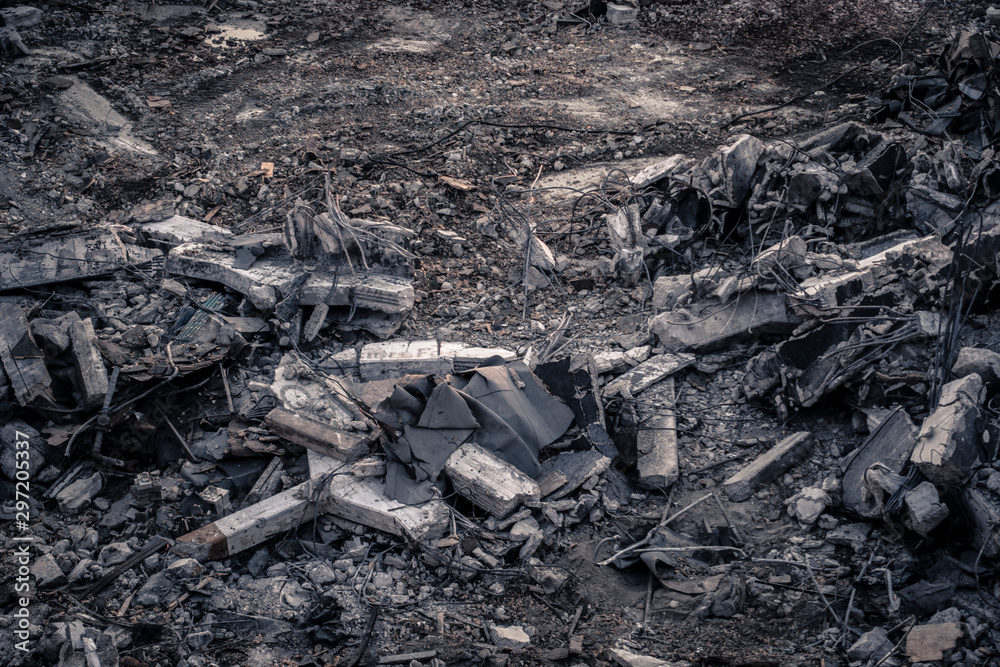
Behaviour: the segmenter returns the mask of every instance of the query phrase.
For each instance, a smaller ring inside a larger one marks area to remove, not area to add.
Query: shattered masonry
[[[0,241],[0,489],[4,564],[16,539],[30,536],[31,651],[24,655],[5,632],[0,644],[4,665],[114,666],[247,664],[568,665],[990,665],[1000,660],[1000,633],[992,619],[999,604],[1000,510],[998,280],[1000,276],[1000,174],[996,162],[1000,10],[991,7],[935,49],[899,65],[888,84],[850,119],[788,139],[769,139],[745,123],[704,159],[682,154],[621,163],[592,190],[542,185],[538,168],[492,177],[456,166],[468,158],[447,141],[497,129],[438,113],[430,146],[386,155],[342,147],[311,133],[292,151],[223,185],[169,159],[176,196],[134,203],[111,218],[30,224],[16,200],[34,201],[26,185],[0,183],[4,233]],[[1,148],[30,166],[52,156],[70,125],[101,151],[79,160],[75,195],[102,188],[104,165],[161,158],[162,142],[117,109],[107,81],[81,76],[133,56],[115,54],[55,63],[42,92],[66,115],[30,119],[14,96],[35,88],[3,78]],[[138,8],[178,58],[221,47],[230,27],[252,35],[285,22],[276,3],[239,2]],[[626,35],[669,11],[656,4],[544,2],[544,17],[513,32],[489,62],[511,61],[529,35]],[[29,79],[36,40],[77,9],[54,4],[0,9],[0,57]],[[424,54],[447,44],[434,30],[459,30],[445,20],[374,44],[385,53]],[[402,215],[386,200],[347,206],[352,192],[368,186],[433,211],[432,225]],[[14,628],[13,571],[5,564],[0,627]],[[551,123],[516,136],[521,156],[543,148]],[[148,113],[171,113],[166,89],[128,102]],[[253,200],[243,220],[214,224],[227,201]],[[239,65],[263,67],[291,52],[266,45]],[[218,17],[219,24],[179,28],[174,14]],[[392,168],[416,179],[385,187],[371,175]],[[305,184],[269,191],[289,164]],[[206,68],[196,90],[236,73]],[[30,500],[10,503],[18,481],[30,481]],[[360,23],[337,36],[368,43]],[[301,35],[307,46],[329,38],[325,29]],[[393,5],[385,25],[411,14]],[[84,215],[94,202],[82,196],[73,210]]]

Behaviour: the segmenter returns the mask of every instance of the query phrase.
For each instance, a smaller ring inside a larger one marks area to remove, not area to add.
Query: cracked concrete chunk
[[[103,487],[103,482],[100,473],[96,473],[88,478],[77,480],[58,493],[56,499],[61,511],[71,514],[76,514],[89,505],[96,494],[100,492]]]
[[[513,512],[526,501],[540,499],[539,485],[533,480],[512,465],[502,460],[474,443],[466,443],[453,452],[445,463],[445,471],[457,493],[499,518],[504,518]]]
[[[893,642],[889,640],[885,630],[882,628],[875,628],[861,636],[848,650],[848,657],[852,660],[880,660],[886,656],[893,647]]]
[[[939,484],[961,484],[968,478],[978,460],[983,456],[981,435],[977,423],[979,408],[983,398],[983,382],[979,375],[971,374],[947,384],[943,387],[939,406],[922,424],[911,460],[930,481]]]
[[[949,508],[940,500],[936,487],[930,482],[925,481],[904,495],[905,513],[904,521],[906,525],[919,534],[925,537],[935,528],[950,515]]]
[[[959,352],[951,371],[957,379],[972,374],[978,374],[985,384],[989,385],[996,384],[1000,379],[1000,354],[987,348],[971,347],[964,347]]]

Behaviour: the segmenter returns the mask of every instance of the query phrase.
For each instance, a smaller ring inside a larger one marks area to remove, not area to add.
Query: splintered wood
[[[912,628],[906,636],[906,653],[912,662],[928,662],[942,660],[958,646],[958,642],[965,636],[960,623],[954,622],[920,625]]]

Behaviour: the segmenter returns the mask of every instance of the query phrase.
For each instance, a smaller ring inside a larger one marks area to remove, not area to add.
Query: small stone
[[[807,526],[815,523],[831,501],[829,495],[822,489],[815,487],[807,487],[785,501],[788,506],[787,513],[798,520],[801,524]]]
[[[540,526],[534,518],[529,516],[528,518],[518,521],[511,527],[509,536],[511,541],[520,542],[526,541],[531,537],[535,535],[541,534]]]
[[[118,542],[109,544],[102,549],[100,553],[99,560],[100,564],[105,567],[117,565],[126,561],[134,552],[125,542]]]
[[[527,648],[530,644],[530,638],[524,630],[522,626],[517,625],[513,626],[500,626],[494,625],[490,627],[490,635],[495,645],[500,648],[515,651],[519,651]]]
[[[1000,493],[1000,471],[993,471],[987,479],[986,484],[987,488],[995,493]]]
[[[893,644],[887,636],[886,631],[882,628],[875,628],[861,636],[848,650],[848,657],[853,661],[881,660],[884,657],[892,650]]]
[[[212,632],[208,630],[202,630],[204,631],[192,632],[186,636],[185,643],[193,648],[202,648],[210,644],[214,640],[214,636]]]
[[[177,576],[189,578],[198,576],[205,571],[205,567],[195,559],[191,558],[181,558],[170,564],[166,569],[170,573]]]
[[[54,588],[60,586],[66,582],[66,578],[62,569],[60,568],[52,554],[45,554],[36,560],[31,569],[31,574],[35,579],[36,583],[39,588]]]
[[[89,558],[83,558],[77,563],[68,576],[67,583],[73,585],[79,582],[89,581],[99,577],[102,572],[102,568],[93,560]]]
[[[385,590],[393,587],[393,579],[389,574],[382,572],[377,572],[371,581],[377,590]]]
[[[135,602],[139,605],[147,607],[153,607],[161,603],[164,597],[174,585],[174,577],[165,571],[154,573],[137,592],[135,598]]]

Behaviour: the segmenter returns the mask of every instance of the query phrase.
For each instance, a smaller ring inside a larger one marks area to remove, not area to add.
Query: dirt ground
[[[609,192],[645,166],[677,152],[700,158],[738,133],[786,139],[844,120],[860,120],[900,63],[931,47],[982,7],[973,2],[872,4],[868,11],[831,15],[791,9],[789,4],[691,2],[643,5],[634,24],[613,26],[570,17],[571,3],[485,0],[458,2],[235,0],[224,7],[101,1],[46,12],[31,34],[31,55],[0,60],[0,222],[7,234],[49,230],[71,225],[156,219],[166,209],[245,232],[278,230],[292,201],[317,199],[328,177],[345,214],[389,221],[417,232],[417,308],[396,335],[407,338],[435,337],[517,349],[544,342],[568,311],[576,314],[567,352],[612,344],[636,331],[649,309],[649,286],[623,287],[593,268],[611,253],[605,233],[595,228],[587,192]],[[857,444],[848,407],[834,404],[782,422],[771,410],[736,400],[736,374],[749,356],[741,349],[699,359],[706,373],[693,372],[680,386],[681,477],[670,497],[642,492],[630,497],[628,510],[567,529],[543,558],[569,575],[555,593],[524,577],[484,577],[461,585],[434,610],[384,608],[365,656],[435,649],[446,665],[496,663],[484,646],[486,621],[509,619],[532,626],[530,649],[509,655],[508,665],[607,664],[604,649],[625,638],[637,653],[703,665],[817,665],[831,628],[802,574],[746,564],[746,575],[793,591],[781,604],[752,606],[730,619],[683,620],[676,601],[640,566],[624,569],[595,566],[596,553],[641,537],[665,515],[687,505],[714,488],[740,465],[719,462],[797,430],[810,430],[823,445],[769,496],[725,507],[748,549],[761,556],[812,539],[784,515],[785,485],[819,484],[840,454]],[[515,284],[524,262],[519,248],[507,238],[499,210],[528,218],[557,255],[575,259],[552,288],[526,294]],[[358,636],[259,658],[272,664],[349,664]],[[728,522],[718,507],[705,502],[671,527],[710,540]],[[679,571],[696,579],[726,561],[718,556],[679,564]],[[230,646],[215,653],[218,664],[255,664],[244,647]],[[329,331],[318,344],[337,352],[364,333]],[[843,573],[834,567],[818,574],[835,595]],[[583,635],[582,652],[566,651],[573,635]],[[840,560],[851,562],[849,547],[837,547]]]

